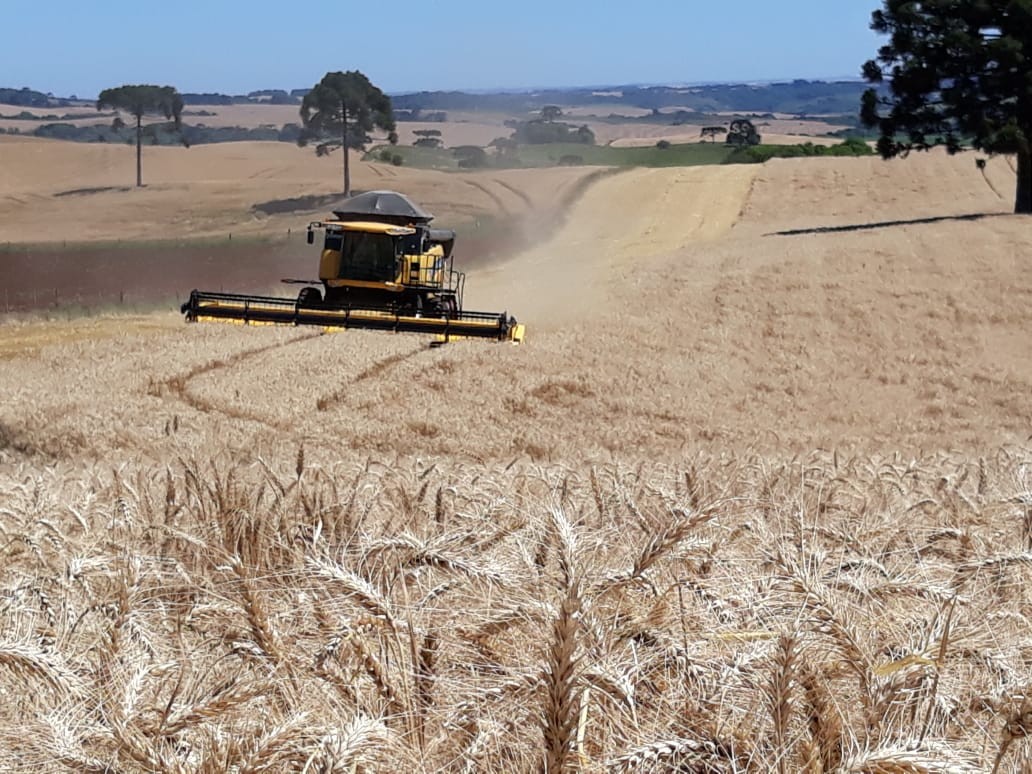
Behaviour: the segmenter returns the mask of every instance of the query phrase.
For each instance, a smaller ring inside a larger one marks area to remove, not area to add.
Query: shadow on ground
[[[127,192],[133,189],[129,186],[103,186],[101,187],[94,187],[74,189],[59,192],[52,194],[56,198],[74,196],[83,196],[106,192]]]
[[[298,197],[272,200],[258,203],[253,205],[252,210],[267,215],[271,215],[306,212],[325,209],[346,199],[341,193],[334,194],[312,195]],[[357,195],[363,191],[355,190],[352,195]]]
[[[1012,213],[977,213],[961,215],[941,216],[875,222],[837,226],[827,226],[785,230],[767,233],[763,236],[791,236],[824,233],[853,232],[886,228],[908,225],[920,225],[951,221],[974,221],[987,218],[1006,217]]]

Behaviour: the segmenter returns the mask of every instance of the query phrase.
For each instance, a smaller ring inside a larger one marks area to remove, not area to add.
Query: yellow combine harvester
[[[285,283],[305,285],[295,299],[195,291],[181,308],[188,321],[226,321],[250,324],[317,325],[329,328],[359,328],[437,334],[437,341],[473,337],[521,343],[525,328],[506,313],[463,311],[465,274],[453,268],[454,231],[430,228],[432,217],[402,194],[389,191],[373,191],[347,199],[331,220],[309,223],[308,243],[313,245],[317,229],[325,232],[317,280],[285,279]]]

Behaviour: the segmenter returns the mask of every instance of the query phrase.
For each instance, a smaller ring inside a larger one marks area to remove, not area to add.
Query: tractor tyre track
[[[525,204],[528,209],[533,209],[534,203],[530,196],[528,196],[525,192],[502,180],[498,179],[493,179],[493,182],[512,193],[516,196]]]
[[[256,413],[239,409],[230,409],[224,408],[189,391],[189,382],[196,377],[236,365],[261,354],[320,336],[322,332],[299,335],[284,342],[279,342],[238,352],[225,359],[216,359],[194,367],[188,371],[148,386],[147,394],[156,397],[164,397],[169,394],[194,409],[204,414],[217,413],[235,419],[242,419],[254,422],[279,431],[289,431],[292,426],[290,422],[269,419]]]
[[[492,191],[486,186],[477,182],[466,180],[465,182],[470,186],[480,191],[490,198],[502,213],[507,216],[512,214],[510,210],[505,203],[496,193]]]
[[[347,381],[338,389],[328,395],[319,397],[316,401],[316,410],[321,411],[328,411],[344,403],[345,399],[350,393],[350,387],[374,377],[380,376],[393,367],[409,360],[426,351],[426,347],[421,346],[413,350],[390,355],[375,362],[357,374],[354,378]]]

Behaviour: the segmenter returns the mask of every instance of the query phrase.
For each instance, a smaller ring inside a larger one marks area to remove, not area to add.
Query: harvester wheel
[[[318,306],[322,301],[322,295],[318,288],[311,287],[305,287],[300,292],[298,298],[298,306]]]
[[[450,296],[443,299],[440,304],[440,308],[442,315],[445,319],[453,319],[457,317],[457,306],[456,299]]]

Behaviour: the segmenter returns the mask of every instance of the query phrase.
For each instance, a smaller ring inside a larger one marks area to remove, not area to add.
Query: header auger
[[[357,328],[435,334],[439,343],[458,338],[481,338],[522,343],[525,328],[506,313],[476,312],[463,310],[465,274],[454,269],[452,252],[455,240],[455,231],[429,228],[431,216],[402,194],[389,191],[373,191],[349,198],[330,220],[309,223],[307,241],[313,245],[317,229],[324,232],[318,280],[284,279],[286,283],[304,285],[296,299],[194,291],[180,309],[189,321],[224,321],[248,324],[317,325],[330,329]]]

